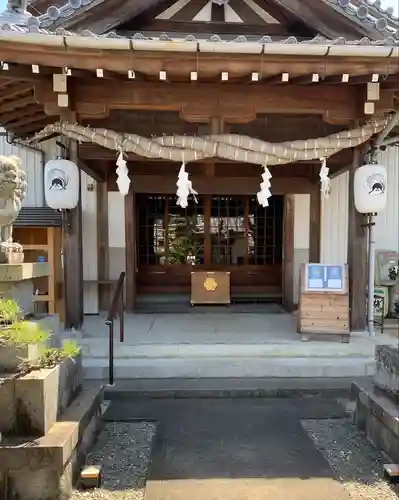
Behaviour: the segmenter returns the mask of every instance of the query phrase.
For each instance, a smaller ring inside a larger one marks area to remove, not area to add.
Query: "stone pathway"
[[[319,398],[298,399],[170,400],[145,400],[113,402],[107,413],[107,418],[128,420],[133,418],[154,419],[159,420],[159,440],[154,453],[144,500],[309,500],[351,500],[343,485],[336,479],[328,462],[317,449],[301,425],[301,419],[339,418],[343,416],[343,410],[334,400]]]

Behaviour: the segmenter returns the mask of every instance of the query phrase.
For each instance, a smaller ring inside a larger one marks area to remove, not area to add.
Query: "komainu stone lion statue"
[[[0,155],[0,263],[22,263],[24,259],[23,248],[20,244],[13,242],[12,234],[13,230],[12,224],[17,217],[21,209],[23,201],[25,197],[27,185],[27,177],[21,166],[21,159],[15,156],[6,157]]]

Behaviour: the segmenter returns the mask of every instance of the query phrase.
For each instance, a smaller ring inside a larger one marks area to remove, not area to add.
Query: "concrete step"
[[[304,357],[257,357],[231,356],[227,357],[153,358],[121,358],[115,360],[115,380],[125,379],[204,378],[277,378],[350,377],[372,376],[374,372],[374,357],[320,357],[316,358]],[[84,357],[83,362],[85,377],[89,379],[102,380],[108,377],[108,358]]]
[[[166,343],[148,343],[134,344],[115,342],[114,351],[114,359],[172,358],[233,358],[237,357],[250,358],[270,357],[283,358],[341,358],[374,357],[374,345],[370,343],[357,343],[347,344],[339,342],[324,342],[266,343],[262,344],[256,343],[229,344],[223,343],[202,344]],[[103,339],[83,339],[81,343],[83,356],[94,358],[108,358],[108,342]]]
[[[157,379],[138,379],[116,380],[113,386],[109,386],[107,380],[101,381],[105,387],[105,396],[107,400],[158,399],[194,399],[203,398],[208,399],[229,398],[268,398],[285,397],[289,398],[296,397],[334,397],[341,400],[346,396],[345,405],[352,399],[352,386],[354,382],[363,386],[372,385],[372,377],[306,378],[248,378],[205,378],[195,379],[179,378]]]

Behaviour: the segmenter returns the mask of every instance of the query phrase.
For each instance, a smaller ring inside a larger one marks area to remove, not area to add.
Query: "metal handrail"
[[[123,288],[125,277],[125,273],[123,270],[120,274],[115,286],[111,303],[105,323],[109,330],[109,385],[114,385],[114,321],[118,313],[119,316],[120,328],[120,342],[124,342],[124,293]]]

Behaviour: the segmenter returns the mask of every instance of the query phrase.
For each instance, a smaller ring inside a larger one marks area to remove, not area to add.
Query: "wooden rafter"
[[[119,82],[118,92],[114,92],[114,86],[110,80],[91,84],[81,83],[76,94],[76,110],[82,116],[83,110],[88,118],[92,112],[94,117],[102,112],[104,105],[109,109],[136,109],[178,111],[189,121],[205,122],[216,113],[226,117],[226,121],[235,122],[250,114],[264,113],[321,114],[332,120],[347,120],[363,116],[362,109],[364,101],[360,100],[358,89],[354,86],[339,86],[332,91],[331,87],[323,86],[284,86],[248,85],[236,85],[198,84],[194,87],[188,84],[178,84],[168,85],[161,83]],[[53,105],[54,114],[58,114],[56,97],[50,85],[43,82],[35,87],[35,99],[46,106],[49,111]],[[382,90],[380,98],[376,103],[376,113],[383,113],[393,109],[393,92]],[[241,104],[243,95],[246,95],[245,104]]]
[[[223,72],[227,72],[233,77],[240,77],[262,70],[262,76],[266,77],[285,72],[299,76],[319,72],[323,68],[325,76],[347,73],[358,74],[376,73],[385,74],[387,70],[387,59],[365,58],[326,58],[299,56],[279,56],[256,54],[247,54],[243,57],[237,54],[226,54],[191,53],[181,52],[176,54],[171,52],[119,51],[117,56],[111,51],[97,51],[86,49],[76,49],[70,46],[67,51],[62,47],[45,48],[39,45],[30,45],[28,49],[24,44],[2,42],[0,50],[0,59],[7,59],[15,63],[29,65],[35,63],[39,57],[42,62],[43,66],[72,68],[72,71],[81,70],[95,71],[99,69],[125,74],[130,69],[148,76],[157,77],[161,71],[165,71],[172,78],[189,78],[190,72],[197,71],[200,77],[214,77]],[[389,72],[399,72],[399,60],[390,62]]]

